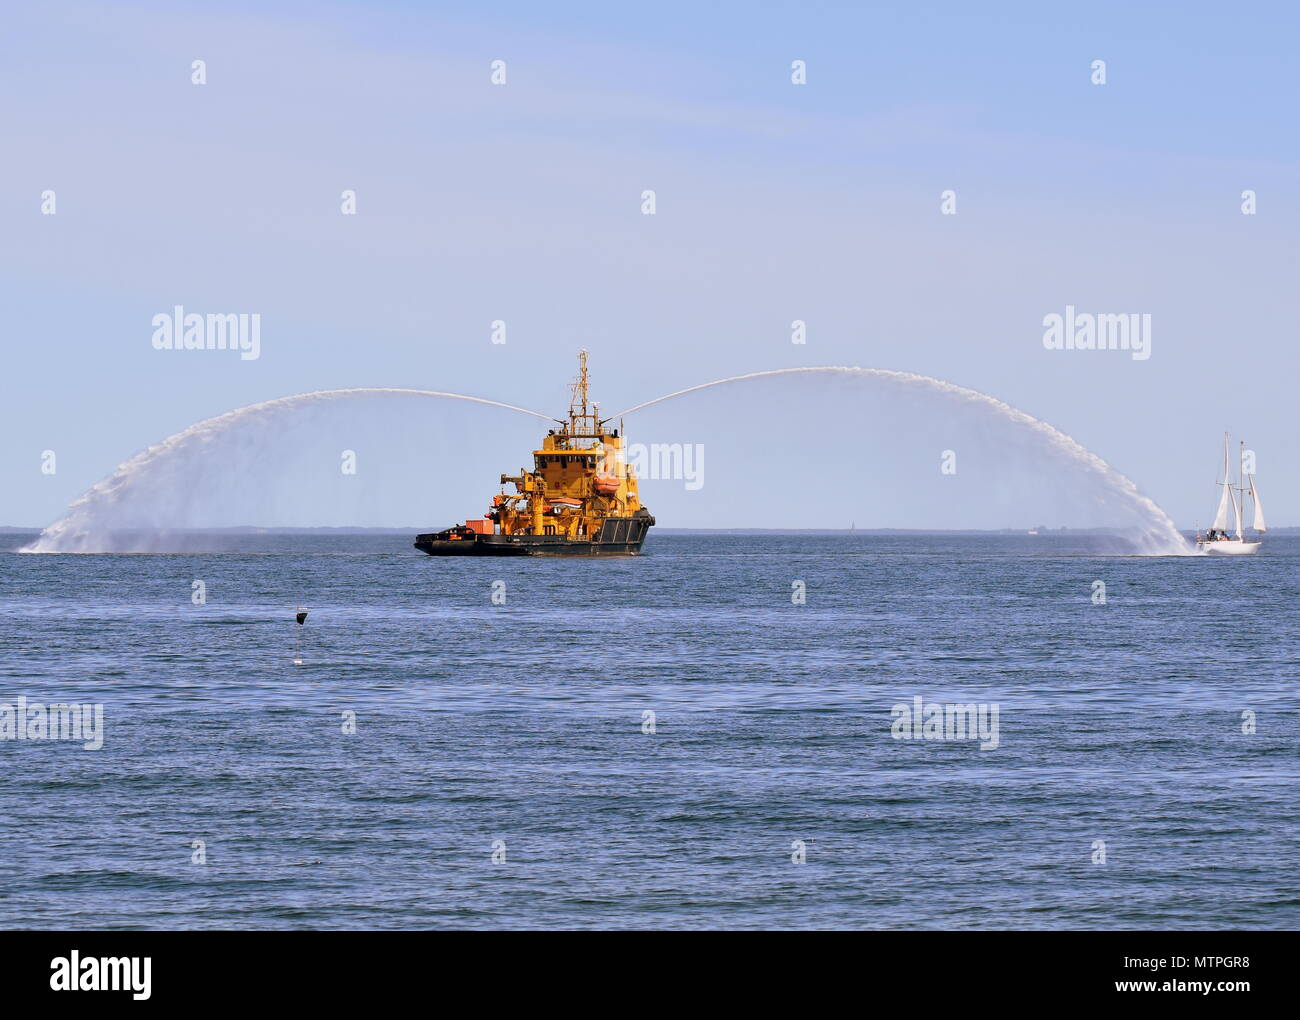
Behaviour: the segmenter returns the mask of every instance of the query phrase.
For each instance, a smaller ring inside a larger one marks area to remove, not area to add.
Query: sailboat
[[[1247,476],[1244,470],[1244,441],[1240,445],[1237,486],[1232,485],[1229,475],[1228,448],[1230,439],[1225,431],[1223,481],[1219,482],[1222,492],[1214,522],[1210,530],[1204,536],[1197,534],[1197,546],[1200,551],[1214,555],[1248,555],[1256,553],[1262,545],[1261,541],[1247,541],[1243,534],[1242,521],[1248,495],[1253,508],[1252,530],[1262,535],[1267,529],[1253,473]],[[1235,526],[1235,538],[1229,535],[1230,514]]]

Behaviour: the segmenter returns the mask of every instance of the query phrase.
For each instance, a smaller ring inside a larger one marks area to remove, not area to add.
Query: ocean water
[[[95,751],[70,741],[1,740],[0,928],[128,928],[1291,928],[1300,926],[1297,679],[1300,674],[1300,539],[1274,538],[1251,560],[1102,556],[1103,540],[1054,536],[697,535],[652,533],[643,558],[606,561],[428,559],[403,536],[261,536],[212,538],[224,551],[145,556],[29,556],[0,551],[0,703],[102,703],[105,744]],[[892,708],[915,699],[998,706],[998,742],[894,738]],[[293,608],[310,609],[295,666]],[[806,603],[792,603],[793,582],[805,583]],[[193,604],[194,581],[204,582],[207,603]]]

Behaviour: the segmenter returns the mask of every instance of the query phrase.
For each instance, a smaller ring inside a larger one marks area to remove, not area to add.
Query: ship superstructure
[[[625,436],[600,418],[598,406],[590,401],[588,389],[587,351],[579,351],[579,374],[572,386],[568,419],[556,419],[559,428],[550,430],[533,454],[533,469],[521,469],[517,475],[500,475],[501,488],[482,519],[471,519],[446,531],[418,535],[414,546],[431,555],[499,555],[618,556],[637,555],[654,518],[640,502],[635,474],[625,459]]]

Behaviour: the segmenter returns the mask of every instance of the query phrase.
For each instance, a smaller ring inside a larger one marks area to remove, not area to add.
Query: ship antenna
[[[594,414],[589,405],[588,388],[587,349],[582,349],[578,352],[579,364],[579,374],[573,385],[570,409],[570,430],[573,435],[594,430],[590,427]]]

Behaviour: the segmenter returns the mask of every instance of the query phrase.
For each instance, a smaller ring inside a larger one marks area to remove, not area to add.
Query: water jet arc
[[[1003,419],[1031,430],[1041,438],[1052,452],[1093,474],[1112,491],[1126,500],[1150,522],[1153,532],[1148,543],[1151,552],[1168,555],[1192,555],[1192,551],[1174,523],[1158,504],[1140,492],[1136,484],[1101,458],[1055,427],[987,394],[923,374],[855,366],[807,366],[754,372],[725,378],[689,387],[633,406],[612,417],[618,418],[684,395],[710,388],[761,378],[794,375],[834,375],[875,379],[926,390],[976,405]]]
[[[44,530],[35,542],[18,551],[23,552],[104,552],[102,536],[92,537],[95,528],[105,526],[97,517],[98,510],[110,511],[132,482],[163,459],[200,444],[243,422],[297,407],[356,397],[380,395],[424,396],[462,401],[506,409],[551,422],[551,416],[504,402],[462,394],[418,389],[377,387],[373,388],[349,388],[309,392],[259,402],[202,420],[149,447],[119,466],[114,473],[97,483],[71,504],[65,516]]]

